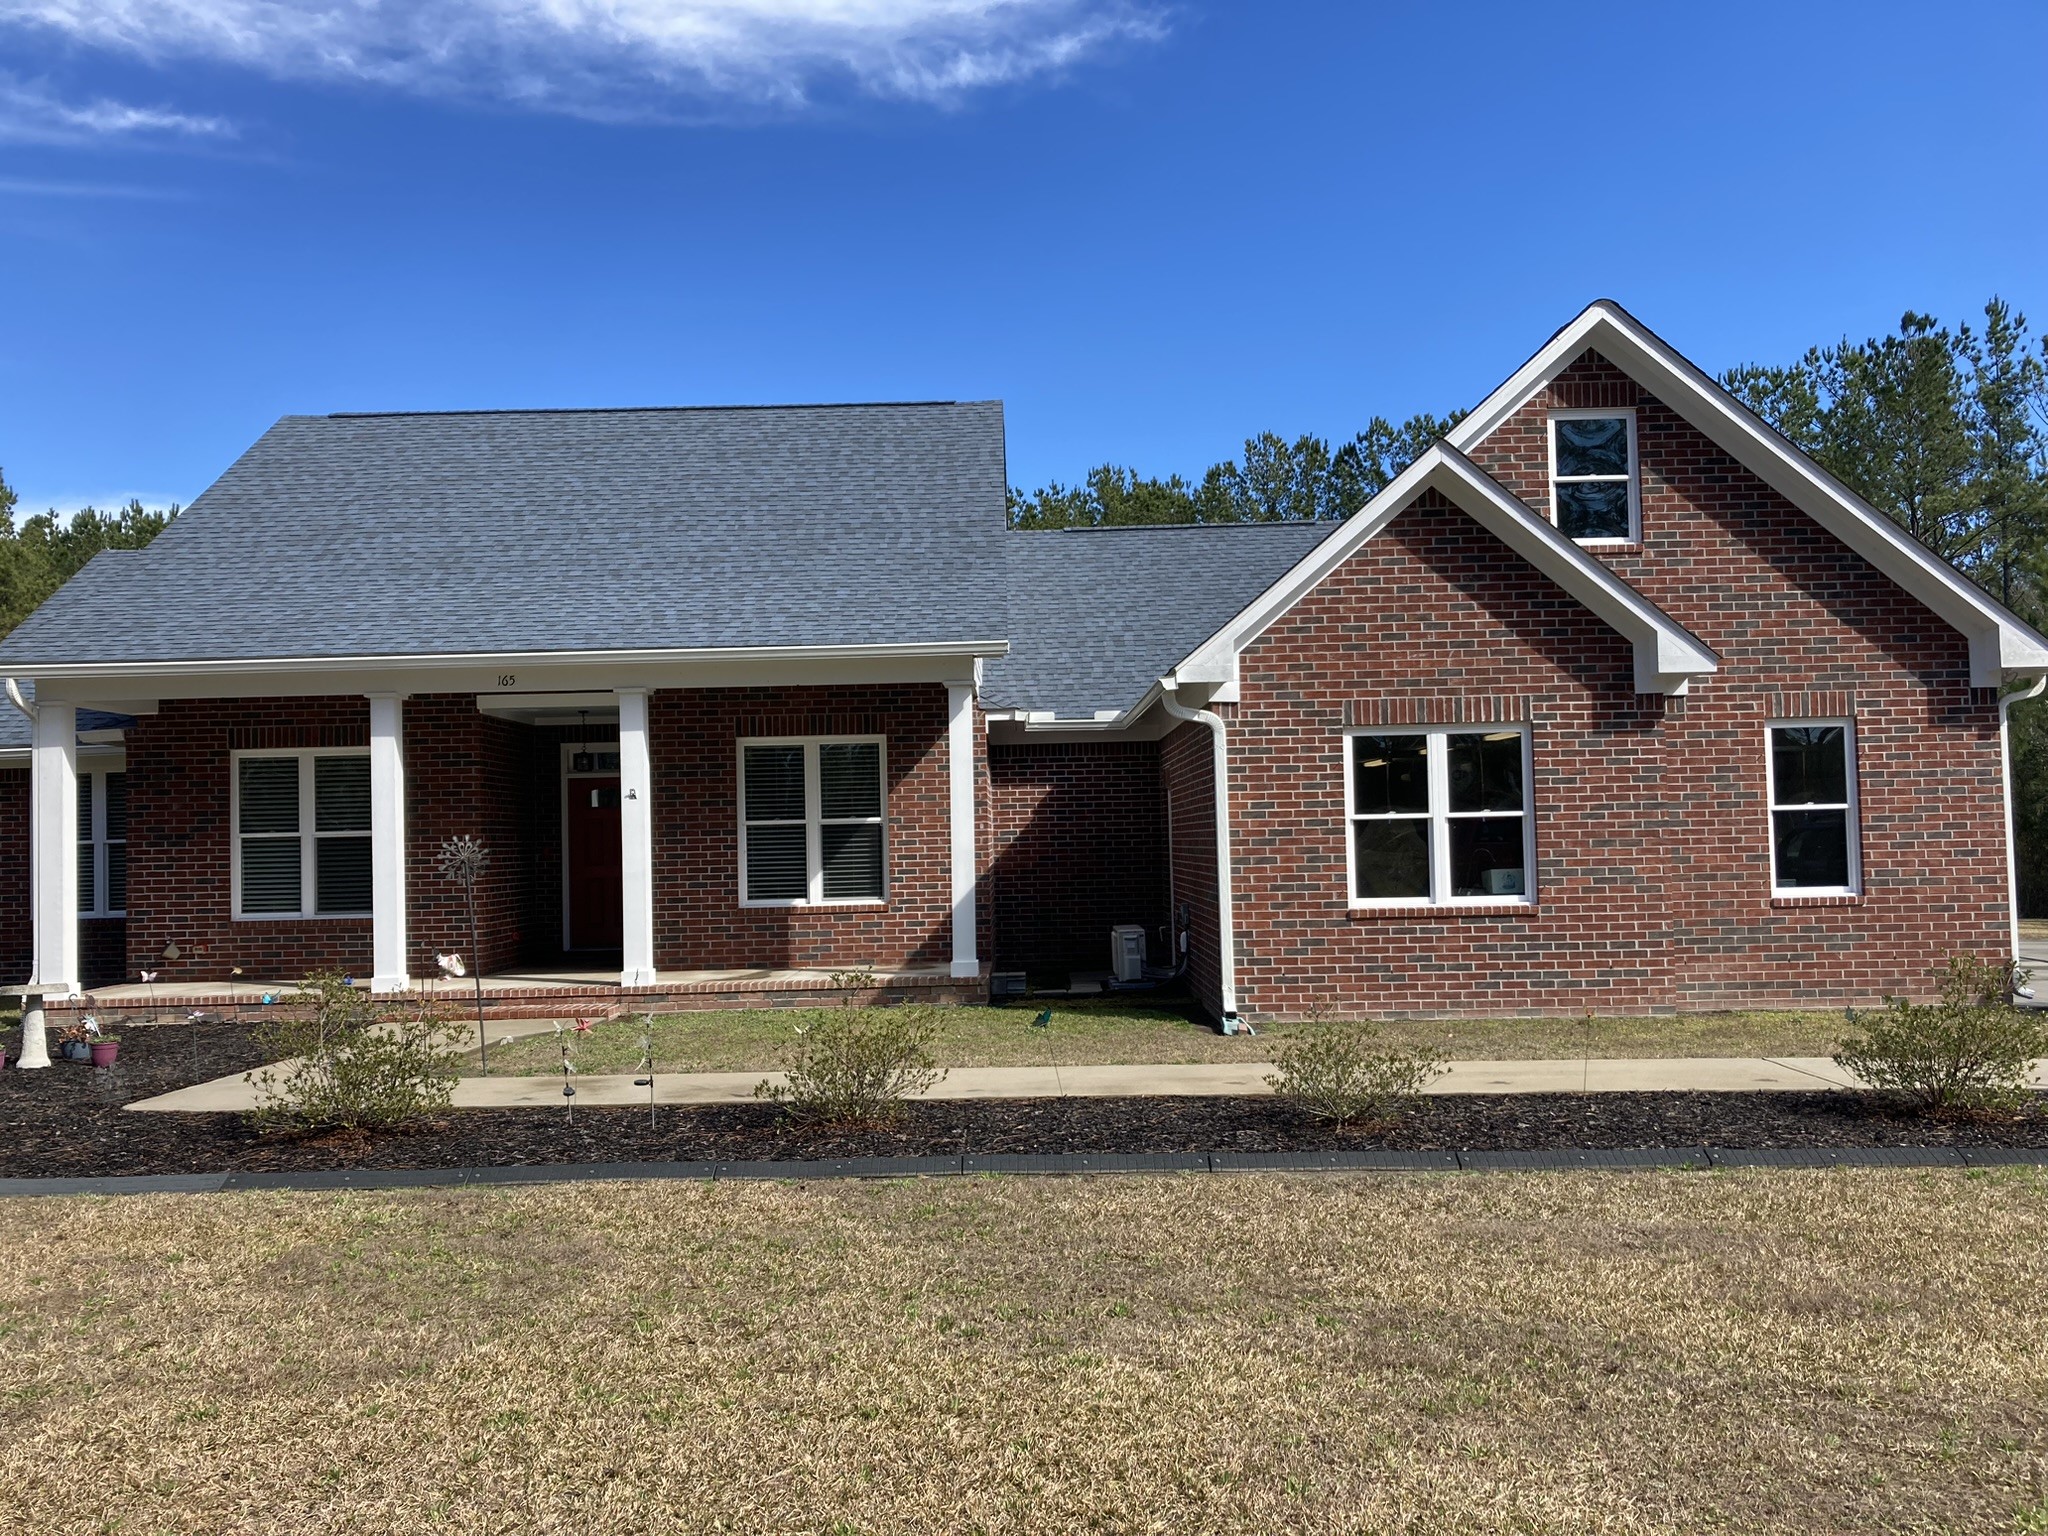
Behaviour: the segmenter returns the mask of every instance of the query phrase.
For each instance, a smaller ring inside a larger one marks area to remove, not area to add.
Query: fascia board
[[[1971,647],[1973,684],[1995,688],[2009,672],[2038,673],[2048,668],[2048,639],[2005,609],[1755,415],[1688,360],[1617,305],[1600,300],[1579,315],[1451,431],[1446,441],[1468,453],[1586,350],[1596,350],[1967,639]]]
[[[1235,657],[1367,541],[1379,533],[1426,489],[1439,491],[1630,642],[1636,653],[1636,680],[1640,692],[1674,692],[1689,678],[1717,672],[1719,659],[1678,624],[1454,450],[1440,443],[1421,456],[1337,532],[1323,541],[1227,628],[1198,648],[1172,674],[1190,681],[1223,681],[1236,678]]]
[[[397,653],[271,658],[198,658],[156,661],[116,661],[70,663],[23,660],[0,661],[0,673],[52,679],[301,673],[328,671],[430,670],[501,666],[591,667],[759,661],[1001,657],[1008,654],[1008,640],[963,640],[957,641],[778,647],[726,647],[550,652]]]

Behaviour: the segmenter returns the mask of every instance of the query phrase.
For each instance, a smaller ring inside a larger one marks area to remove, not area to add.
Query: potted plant
[[[111,1068],[115,1063],[119,1048],[119,1037],[102,1033],[89,1041],[88,1047],[91,1064],[96,1068]]]
[[[64,1028],[58,1036],[59,1055],[61,1059],[78,1062],[87,1062],[91,1061],[90,1034],[83,1024],[74,1024]]]

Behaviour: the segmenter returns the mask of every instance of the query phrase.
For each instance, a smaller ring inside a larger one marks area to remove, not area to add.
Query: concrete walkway
[[[1457,1061],[1425,1091],[1435,1094],[1673,1091],[1782,1091],[1857,1086],[1826,1057]],[[1268,1095],[1268,1063],[954,1068],[926,1097],[937,1099],[1148,1096]],[[780,1073],[752,1072],[657,1074],[653,1086],[658,1104],[751,1102],[757,1082],[780,1079]],[[452,1099],[456,1107],[559,1107],[562,1099],[559,1076],[463,1077]],[[237,1074],[126,1105],[136,1111],[233,1111],[253,1107],[257,1091]],[[575,1078],[579,1106],[645,1105],[648,1089],[635,1086],[632,1075],[589,1075]],[[2035,1084],[2048,1088],[2048,1063],[2036,1064]]]

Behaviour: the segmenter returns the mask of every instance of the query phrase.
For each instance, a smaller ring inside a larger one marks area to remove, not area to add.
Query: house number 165
[[[508,689],[516,686],[517,679],[515,674],[500,674],[497,679],[497,686],[501,689]]]

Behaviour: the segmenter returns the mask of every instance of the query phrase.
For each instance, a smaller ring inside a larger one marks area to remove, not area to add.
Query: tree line
[[[0,471],[0,637],[11,631],[103,549],[141,549],[177,516],[180,508],[146,509],[138,499],[111,513],[88,506],[65,518],[53,509],[16,521],[17,496]]]
[[[1981,324],[1950,325],[1911,310],[1888,335],[1816,346],[1789,363],[1743,365],[1721,376],[1725,387],[1838,478],[2036,627],[2048,627],[2048,344],[2032,336],[2025,317],[1995,297],[1984,306]],[[1130,467],[1104,464],[1078,482],[1009,491],[1009,522],[1018,529],[1339,519],[1359,509],[1466,414],[1416,414],[1397,424],[1377,415],[1347,442],[1263,432],[1245,441],[1241,456],[1212,465],[1198,478],[1142,476]],[[51,510],[16,521],[17,496],[0,475],[0,635],[10,631],[103,548],[143,548],[178,515],[177,506],[152,511],[136,500],[111,513],[88,507],[65,517]],[[2014,707],[2011,746],[2022,912],[2048,915],[2048,698]]]

